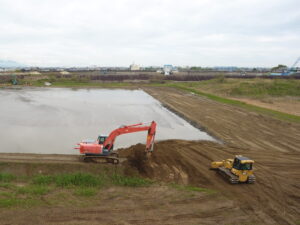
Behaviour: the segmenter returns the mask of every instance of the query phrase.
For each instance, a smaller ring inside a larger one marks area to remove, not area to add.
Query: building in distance
[[[136,64],[132,63],[129,68],[130,68],[131,71],[135,71],[140,70],[140,66]]]

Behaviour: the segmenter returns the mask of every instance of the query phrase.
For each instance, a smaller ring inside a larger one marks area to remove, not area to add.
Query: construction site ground
[[[21,207],[0,209],[0,224],[178,224],[300,224],[300,124],[283,121],[233,106],[215,102],[206,98],[172,88],[162,87],[148,87],[143,89],[162,103],[167,108],[185,119],[195,126],[204,130],[215,137],[219,142],[197,141],[169,140],[156,143],[155,150],[150,160],[145,160],[141,154],[144,150],[144,146],[140,144],[119,151],[122,158],[129,158],[117,167],[129,174],[139,172],[142,176],[157,180],[155,184],[145,187],[112,187],[100,190],[95,197],[83,199],[72,199],[65,194],[57,204],[46,204],[27,208]],[[1,171],[24,175],[39,173],[71,172],[76,171],[94,172],[114,165],[105,165],[83,164],[77,161],[77,156],[1,154],[0,159],[0,167]],[[231,158],[236,154],[242,154],[255,160],[255,174],[258,181],[254,184],[246,184],[232,185],[226,182],[213,171],[209,170],[210,161]],[[187,185],[191,187],[201,187],[205,191],[188,191],[182,188],[177,188],[176,184]],[[42,196],[47,200],[50,196]]]

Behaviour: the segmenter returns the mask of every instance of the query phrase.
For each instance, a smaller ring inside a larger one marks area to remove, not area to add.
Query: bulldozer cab
[[[99,135],[97,140],[98,140],[99,145],[100,144],[103,144],[107,138],[109,136],[103,135]]]
[[[233,163],[233,168],[234,168],[238,170],[252,170],[252,166],[254,162],[254,161],[246,157],[240,156],[236,156]]]

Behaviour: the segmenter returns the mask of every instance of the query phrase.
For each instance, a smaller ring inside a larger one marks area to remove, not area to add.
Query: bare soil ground
[[[241,101],[246,103],[274,110],[299,116],[300,116],[300,98],[298,97],[280,97],[282,98],[275,97],[271,97],[260,99],[254,99],[242,97],[240,98],[234,98],[230,98],[233,99]]]
[[[155,151],[149,160],[144,160],[143,155],[144,146],[139,144],[119,152],[121,156],[128,157],[128,161],[117,167],[131,174],[136,170],[143,176],[163,181],[163,183],[143,188],[110,188],[106,190],[101,190],[94,198],[78,201],[63,197],[54,205],[48,204],[32,208],[0,209],[0,224],[158,224],[298,224],[300,220],[300,151],[300,124],[285,122],[232,106],[226,105],[174,89],[165,88],[145,88],[146,91],[176,113],[181,115],[195,125],[206,130],[224,143],[218,143],[203,141],[191,141],[173,140],[158,142],[155,146]],[[93,172],[112,165],[81,164],[77,162],[75,156],[64,156],[60,159],[55,156],[32,156],[30,160],[17,156],[7,154],[0,157],[0,171],[26,173],[32,174],[41,171],[45,173],[80,170]],[[257,183],[250,185],[245,184],[235,185],[228,184],[213,171],[208,170],[211,160],[220,160],[232,157],[236,154],[242,154],[255,160],[255,173],[257,177]],[[205,192],[188,192],[172,188],[164,182],[172,182],[202,187],[217,191],[213,194]],[[63,204],[63,200],[71,202]]]

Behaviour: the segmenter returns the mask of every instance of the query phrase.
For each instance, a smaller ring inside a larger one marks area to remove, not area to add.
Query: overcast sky
[[[0,59],[9,60],[14,60],[27,65],[40,66],[83,66],[87,65],[110,66],[128,66],[133,62],[145,66],[169,64],[181,66],[191,65],[204,66],[273,66],[280,63],[291,65],[300,55],[300,0],[186,0],[182,1],[170,0],[0,0]]]

